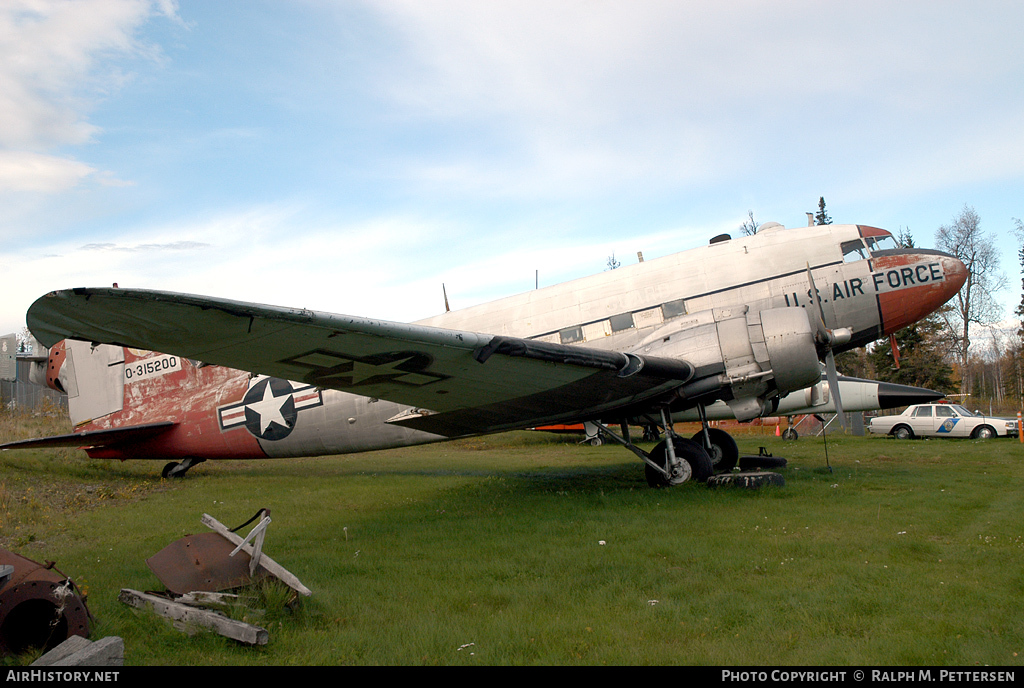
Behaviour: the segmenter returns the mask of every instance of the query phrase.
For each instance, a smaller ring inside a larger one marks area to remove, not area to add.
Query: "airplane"
[[[3,449],[54,446],[82,446],[91,458],[168,460],[163,476],[179,476],[205,460],[318,456],[383,449],[552,424],[594,422],[642,461],[648,484],[658,487],[705,480],[736,457],[736,444],[727,433],[707,426],[706,407],[720,400],[741,422],[776,411],[780,398],[818,383],[824,361],[832,390],[839,390],[833,354],[886,336],[931,313],[959,291],[968,274],[962,261],[939,251],[899,247],[889,231],[864,225],[822,225],[790,230],[770,222],[752,236],[719,235],[701,247],[436,316],[410,324],[170,292],[120,288],[77,288],[47,293],[32,304],[26,316],[30,331],[49,351],[45,374],[48,385],[68,393],[73,434],[8,443]],[[631,441],[630,422],[656,422],[667,436],[648,453]],[[670,421],[671,414],[695,408],[703,428],[691,439],[677,436]]]

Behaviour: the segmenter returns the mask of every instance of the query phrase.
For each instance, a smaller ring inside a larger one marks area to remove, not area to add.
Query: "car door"
[[[910,422],[913,431],[916,436],[931,436],[935,434],[935,429],[933,419],[932,405],[923,405],[915,408],[911,417]]]
[[[951,407],[947,406],[935,406],[934,429],[934,435],[944,437],[963,437],[967,429],[963,419],[959,417]]]

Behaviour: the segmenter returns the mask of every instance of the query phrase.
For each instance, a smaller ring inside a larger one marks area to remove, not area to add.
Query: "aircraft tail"
[[[125,353],[124,347],[103,344],[97,345],[81,341],[68,339],[60,341],[50,349],[45,371],[45,385],[67,395],[70,420],[75,427],[122,410],[124,406],[124,375]],[[34,371],[33,379],[39,377],[38,371]]]

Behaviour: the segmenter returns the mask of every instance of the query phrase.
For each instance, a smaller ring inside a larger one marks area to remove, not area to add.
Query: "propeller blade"
[[[816,339],[821,343],[827,345],[831,340],[830,334],[825,323],[823,306],[815,284],[808,261],[807,266],[807,274],[809,286],[809,295],[817,306],[816,313],[817,317],[814,321],[816,332]]]
[[[833,353],[830,347],[826,357],[826,374],[830,391],[833,397],[838,417],[841,425],[844,431],[846,430],[846,423],[845,414],[842,405],[840,393],[838,377]]]
[[[843,430],[846,431],[846,421],[841,402],[838,379],[832,347],[833,344],[843,344],[851,340],[852,332],[851,328],[839,328],[835,330],[831,330],[826,327],[824,309],[814,281],[808,261],[807,266],[807,272],[809,284],[809,293],[817,306],[817,318],[814,323],[816,328],[816,339],[821,344],[825,354],[826,374],[830,391],[835,401],[836,410]]]

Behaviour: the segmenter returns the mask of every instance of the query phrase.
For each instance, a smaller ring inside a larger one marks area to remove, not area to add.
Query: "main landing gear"
[[[639,457],[645,463],[645,477],[650,487],[660,487],[680,484],[692,480],[703,483],[716,473],[731,471],[737,462],[739,453],[735,441],[723,430],[708,428],[703,406],[699,406],[703,429],[690,439],[678,436],[673,429],[665,409],[661,410],[661,426],[666,436],[649,454],[632,443],[627,422],[623,421],[621,425],[621,436],[599,423],[595,423],[603,432],[604,437],[620,443]]]
[[[196,464],[204,462],[207,459],[188,457],[179,462],[170,462],[165,465],[162,471],[162,478],[176,478],[183,477],[188,470]]]

